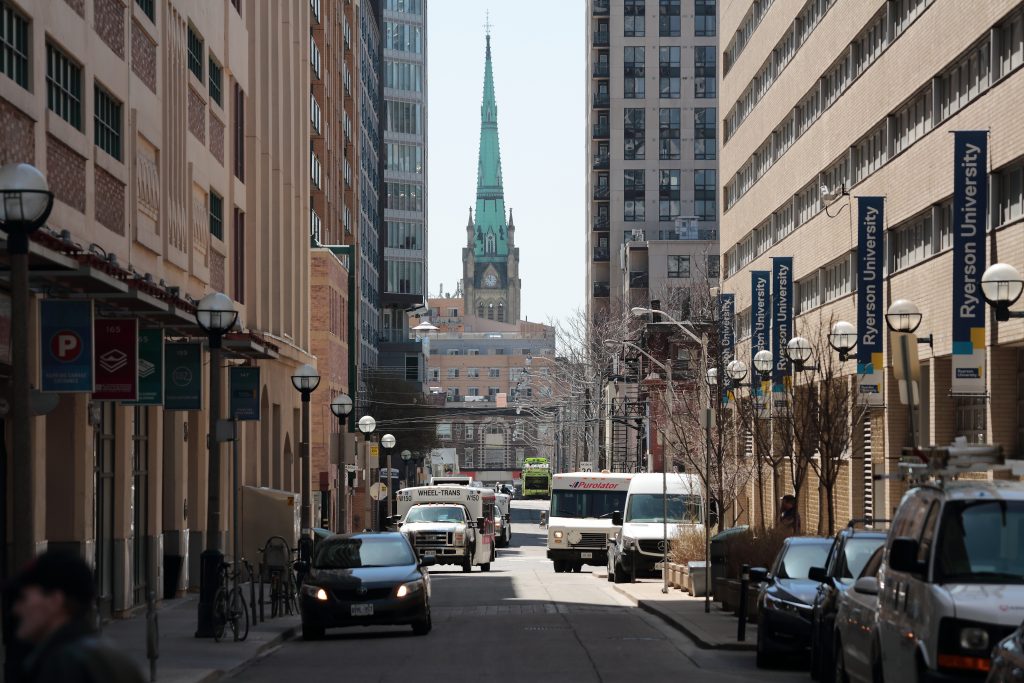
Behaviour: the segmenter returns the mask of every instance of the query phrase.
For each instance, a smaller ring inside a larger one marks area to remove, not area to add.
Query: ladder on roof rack
[[[902,479],[912,484],[929,482],[943,484],[947,479],[969,473],[984,473],[1009,470],[1016,471],[1016,467],[1006,463],[1000,444],[968,444],[962,437],[958,437],[955,442],[947,446],[906,447],[902,449],[902,456],[897,465],[897,475],[875,475],[881,478]]]

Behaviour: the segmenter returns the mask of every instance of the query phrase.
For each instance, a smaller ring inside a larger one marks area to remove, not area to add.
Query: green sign
[[[230,415],[232,419],[243,421],[260,419],[260,368],[240,366],[230,368]]]
[[[166,410],[202,410],[202,379],[201,372],[202,346],[198,343],[174,343],[165,345],[164,386],[164,406]]]
[[[159,328],[140,328],[138,335],[138,400],[124,403],[134,405],[161,405],[164,400],[164,343],[163,330]]]

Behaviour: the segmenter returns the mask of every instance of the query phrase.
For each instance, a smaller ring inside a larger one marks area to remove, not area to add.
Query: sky
[[[490,11],[492,58],[497,103],[500,146],[506,206],[513,210],[522,284],[522,318],[544,323],[565,317],[584,305],[585,175],[585,3],[581,0],[525,0],[484,2],[480,0],[429,0],[427,22],[428,96],[428,202],[429,296],[437,296],[440,286],[452,293],[462,275],[462,251],[469,208],[475,204],[476,179],[484,66],[486,11]]]

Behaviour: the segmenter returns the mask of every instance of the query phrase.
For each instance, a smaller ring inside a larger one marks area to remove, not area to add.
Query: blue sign
[[[734,358],[735,336],[735,295],[731,293],[719,295],[719,321],[720,319],[719,340],[723,364],[726,364]]]
[[[40,389],[45,392],[92,392],[94,388],[93,317],[93,305],[91,301],[72,301],[47,299],[40,302]]]
[[[229,414],[232,419],[243,421],[260,419],[260,368],[240,366],[230,368],[229,384],[230,388]]]
[[[952,366],[951,394],[982,394],[986,392],[985,367],[985,307],[980,288],[980,278],[986,267],[985,233],[988,210],[987,131],[956,131],[954,142],[954,180],[952,226],[953,232],[953,293]]]
[[[773,315],[771,332],[772,338],[773,365],[772,380],[774,392],[785,392],[790,376],[789,361],[784,351],[792,335],[793,326],[792,273],[793,257],[773,257],[772,262],[773,286],[772,291]]]
[[[769,309],[770,287],[770,271],[762,270],[753,270],[751,274],[751,291],[752,295],[751,316],[751,382],[756,403],[759,412],[765,408],[764,397],[767,392],[767,382],[761,378],[752,359],[758,352],[769,348],[769,328],[770,314]]]
[[[858,402],[862,405],[880,406],[884,404],[882,389],[882,380],[884,369],[883,340],[883,314],[884,197],[858,197],[858,232],[857,265],[858,292],[857,297],[857,345],[856,352],[858,383]]]

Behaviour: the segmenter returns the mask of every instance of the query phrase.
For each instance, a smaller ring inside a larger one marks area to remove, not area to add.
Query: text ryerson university
[[[879,212],[873,205],[866,208],[864,219],[865,247],[865,259],[862,272],[860,276],[864,284],[863,289],[866,328],[862,334],[862,342],[868,346],[873,346],[877,340],[880,326],[879,317],[880,274],[877,269],[880,262],[878,255],[878,247],[879,228],[877,219]]]
[[[978,174],[985,171],[979,170],[977,161],[981,150],[978,146],[967,143],[961,165],[964,169],[965,195],[963,209],[958,228],[961,237],[965,239],[963,258],[964,297],[959,310],[959,317],[974,320],[977,314],[977,308],[981,303],[978,297],[978,248],[982,243],[976,239],[978,232]]]

